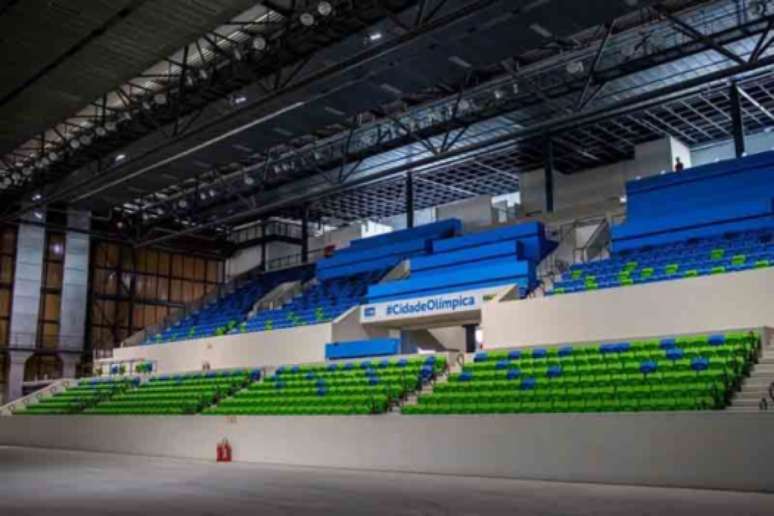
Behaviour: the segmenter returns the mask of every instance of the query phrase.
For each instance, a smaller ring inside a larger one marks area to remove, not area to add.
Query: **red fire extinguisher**
[[[231,462],[232,458],[232,449],[228,440],[224,438],[221,442],[217,444],[216,449],[216,454],[217,462]]]

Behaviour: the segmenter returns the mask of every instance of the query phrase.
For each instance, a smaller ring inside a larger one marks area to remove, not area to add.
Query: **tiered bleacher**
[[[448,381],[435,384],[432,393],[420,395],[417,404],[403,406],[403,414],[463,414],[699,410],[724,409],[757,358],[761,344],[761,336],[751,333],[723,334],[553,348],[500,350],[478,353],[471,363],[466,363],[461,372],[449,375]]]
[[[133,385],[133,380],[122,378],[117,379],[99,379],[83,380],[76,385],[68,388],[49,397],[44,397],[36,403],[17,410],[14,414],[27,415],[63,415],[80,413],[84,410],[96,404],[128,389]]]
[[[562,294],[645,283],[740,271],[774,266],[774,230],[759,230],[710,238],[695,239],[654,247],[616,253],[610,259],[573,265],[570,269],[548,294]]]
[[[308,268],[298,268],[264,275],[184,319],[145,342],[151,344],[230,334],[275,330],[331,321],[352,307],[361,303],[369,286],[380,281],[385,274],[405,259],[427,253],[432,241],[457,235],[461,230],[460,220],[453,219],[368,238],[353,240],[348,247],[340,250],[330,257],[316,263],[313,285],[281,307],[261,311],[247,319],[249,311],[260,298],[280,283],[297,279],[305,281],[312,278]]]
[[[627,217],[625,223],[612,227],[611,259],[572,266],[548,294],[560,294],[643,283],[741,271],[774,266],[774,151],[698,167],[682,173],[657,176],[627,183]]]
[[[446,358],[442,356],[432,356],[394,359],[366,360],[355,362],[286,367],[280,368],[264,382],[254,384],[205,412],[212,415],[362,415],[383,413],[446,369]]]
[[[246,385],[260,378],[260,370],[236,370],[153,377],[147,382],[114,394],[111,398],[84,410],[84,414],[103,415],[173,415],[196,414],[219,400],[232,394]]]
[[[365,294],[369,285],[378,281],[388,271],[384,270],[376,270],[344,277],[320,280],[314,285],[287,304],[277,309],[262,311],[238,327],[238,332],[268,331],[278,329],[321,323],[331,321],[350,308],[359,304],[361,299]]]
[[[301,280],[308,278],[310,274],[309,268],[301,267],[262,275],[248,282],[240,287],[235,291],[216,300],[196,312],[189,315],[150,339],[148,343],[160,343],[224,335],[238,329],[257,300],[281,283],[288,281]]]
[[[555,247],[555,243],[548,241],[545,237],[544,227],[539,223],[527,223],[466,235],[430,241],[428,252],[410,259],[410,276],[402,280],[377,284],[368,289],[368,302],[374,303],[462,291],[480,290],[506,285],[518,285],[522,293],[528,293],[536,284],[536,268],[540,261]]]

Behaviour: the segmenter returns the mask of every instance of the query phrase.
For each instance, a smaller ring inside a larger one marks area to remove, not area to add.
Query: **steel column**
[[[554,180],[553,176],[554,166],[554,147],[552,137],[547,136],[545,142],[545,162],[544,166],[545,190],[545,209],[546,213],[550,213],[554,211]]]
[[[730,107],[732,122],[732,132],[734,141],[735,153],[737,158],[742,157],[745,153],[744,129],[741,112],[741,100],[739,90],[736,83],[732,83],[729,92]]]
[[[406,175],[406,193],[405,191],[406,198],[405,202],[406,206],[406,228],[414,228],[414,194],[413,175],[410,170]]]

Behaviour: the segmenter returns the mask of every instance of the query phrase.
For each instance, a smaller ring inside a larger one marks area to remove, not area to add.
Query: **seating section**
[[[196,414],[220,399],[228,396],[252,382],[260,378],[260,370],[243,370],[186,374],[182,375],[156,377],[134,388],[115,394],[111,398],[85,410],[84,414],[105,415],[173,415]]]
[[[27,406],[14,412],[14,414],[25,415],[64,415],[80,413],[85,409],[128,389],[133,385],[132,380],[127,379],[107,380],[92,379],[79,382],[76,386],[70,387],[63,391],[41,399],[38,403]]]
[[[232,293],[212,302],[198,311],[189,315],[150,339],[145,343],[152,344],[224,335],[238,329],[255,303],[272,289],[283,282],[307,279],[311,274],[311,269],[307,267],[292,269],[263,275],[245,284]]]
[[[614,254],[610,259],[582,264],[573,265],[548,294],[562,294],[659,281],[685,278],[774,266],[774,229],[731,234],[712,238],[698,239],[656,247]]]
[[[289,303],[278,309],[266,310],[260,312],[232,332],[248,332],[265,331],[321,323],[333,320],[350,308],[360,304],[361,299],[365,294],[369,285],[378,281],[388,271],[384,270],[377,270],[355,275],[320,281]]]
[[[386,360],[370,361],[287,367],[281,368],[264,382],[253,384],[204,413],[213,415],[360,415],[385,413],[394,404],[446,369],[446,359],[442,356],[428,356]]]
[[[726,233],[740,233],[774,228],[774,152],[768,151],[736,159],[725,160],[690,168],[681,173],[658,175],[630,181],[626,184],[626,221],[611,228],[611,250],[615,252],[640,249],[646,246],[662,246],[698,238],[709,238]]]
[[[337,251],[333,256],[322,260],[317,263],[316,275],[321,280],[327,280],[349,276],[356,274],[393,268],[403,260],[424,254],[428,251],[433,240],[445,238],[459,234],[462,229],[462,223],[456,219],[449,219],[416,227],[375,236],[351,241],[349,246]]]
[[[727,406],[760,352],[760,336],[750,333],[727,334],[597,345],[569,346],[559,348],[492,351],[475,355],[472,363],[466,364],[460,373],[451,374],[447,382],[435,383],[432,393],[419,396],[417,404],[403,406],[403,414],[463,414],[695,410],[721,409]]]
[[[421,297],[456,292],[489,289],[507,285],[518,285],[524,295],[536,285],[536,269],[541,259],[555,247],[554,243],[546,240],[544,226],[539,223],[527,223],[498,228],[468,235],[431,241],[429,252],[410,258],[410,277],[401,280],[382,283],[371,286],[368,291],[368,303],[377,303],[416,297]]]

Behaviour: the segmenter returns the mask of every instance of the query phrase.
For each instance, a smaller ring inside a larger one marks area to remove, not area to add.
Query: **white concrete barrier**
[[[17,445],[202,459],[214,459],[216,443],[225,437],[232,443],[236,461],[344,468],[567,481],[763,491],[774,491],[774,477],[771,473],[774,462],[774,414],[697,413],[559,414],[467,416],[238,417],[206,416],[137,417],[127,416],[17,416],[0,418],[0,445]]]
[[[709,330],[722,331],[748,327],[774,326],[774,268],[763,269],[678,280],[657,282],[632,286],[522,300],[485,303],[482,310],[482,324],[485,349],[643,338],[658,335],[698,334]]]

